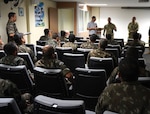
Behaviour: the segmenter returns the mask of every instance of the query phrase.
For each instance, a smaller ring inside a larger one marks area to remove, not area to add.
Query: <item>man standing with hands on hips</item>
[[[139,27],[138,23],[136,21],[136,17],[132,17],[132,23],[131,21],[128,25],[128,30],[129,34],[128,38],[132,38],[133,39],[134,32],[135,33],[138,31]]]

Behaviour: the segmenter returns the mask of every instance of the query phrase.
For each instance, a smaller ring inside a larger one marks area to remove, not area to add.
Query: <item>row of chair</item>
[[[29,75],[25,66],[11,66],[0,64],[0,78],[6,79],[10,80],[15,83],[22,93],[28,92],[32,93],[36,96],[41,94],[44,95],[51,97],[64,99],[65,98],[70,98],[69,91],[66,84],[61,72],[61,69],[48,69],[37,67],[34,68],[34,71],[35,83],[33,83]],[[106,71],[103,69],[90,69],[80,68],[76,68],[74,85],[73,94],[72,98],[77,99],[84,100],[86,109],[93,110],[94,110],[98,98],[101,93],[105,87],[106,85],[106,78],[107,80]],[[143,84],[145,86],[150,88],[150,77],[139,77],[139,82]]]
[[[115,41],[122,47],[124,47],[124,39],[122,38],[114,38],[114,42]],[[76,42],[82,42],[80,43],[87,42],[88,39],[89,41],[89,38],[87,39],[82,38],[84,37],[76,37]],[[37,40],[36,43],[36,45],[39,45],[44,46],[45,45],[47,41],[43,41]],[[99,41],[99,39],[97,39],[96,43],[100,42]]]
[[[35,83],[32,81],[26,68],[27,67],[23,65],[21,66],[12,66],[1,64],[0,65],[0,78],[10,80],[15,83],[22,93],[29,92],[35,94],[35,96],[41,94],[57,98],[70,98],[69,91],[65,82],[65,78],[62,76],[61,69],[48,69],[37,67],[34,68],[34,79]],[[87,109],[94,109],[98,97],[106,85],[106,74],[105,70],[91,69],[80,68],[76,68],[74,88],[73,92],[73,96],[76,98],[82,99],[84,97],[86,104]],[[90,101],[88,101],[89,99],[90,97]],[[88,90],[86,89],[87,87],[88,89]]]
[[[71,53],[71,51],[72,51],[70,47],[68,48],[61,47],[57,47],[56,50],[56,58],[57,58],[65,63],[67,67],[69,67],[74,74],[75,68],[79,67],[83,68],[87,67],[86,65],[86,61],[87,55],[91,49],[87,49],[89,50],[79,48],[80,52],[78,53]],[[107,74],[107,77],[109,77],[114,68],[115,67],[114,62],[112,58],[105,58],[91,57],[89,61],[88,66],[89,68],[98,69],[105,69]],[[34,64],[29,54],[27,53],[18,53],[18,56],[22,57],[22,59],[23,57],[25,61],[26,59],[27,65],[27,69],[30,69],[31,72],[33,72],[34,66]],[[42,56],[42,52],[40,51],[38,51],[38,56],[37,56],[39,60]],[[144,58],[139,58],[140,63],[145,64],[145,62]],[[0,50],[1,56],[5,56],[5,54],[3,50]],[[124,57],[122,57],[118,60],[120,60]],[[110,49],[113,50],[113,49],[114,48]]]
[[[43,95],[39,95],[34,98],[34,114],[95,114],[95,112],[91,111],[85,109],[84,101],[82,100],[66,100],[58,99],[50,97],[48,97]],[[15,98],[0,98],[0,113],[3,114],[21,114],[21,112],[15,100],[13,99]],[[106,110],[103,114],[118,114],[110,111],[108,111]]]
[[[69,51],[68,50],[66,51],[62,50],[64,51],[57,50],[58,49],[60,48],[56,48],[56,54],[56,55],[58,59],[63,61],[68,68],[70,68],[70,69],[73,73],[75,72],[75,68],[79,67],[84,68],[86,67],[86,63],[87,53],[88,55],[87,51],[83,50],[82,51],[84,52],[80,53],[64,53]],[[108,78],[110,74],[114,68],[113,58],[112,60],[112,58],[105,58],[91,57],[89,63],[89,68],[100,69],[105,69],[107,74],[107,76]],[[30,53],[18,53],[18,56],[22,57],[27,63],[27,69],[28,69],[32,72],[33,72],[34,66],[34,64],[29,54]],[[38,56],[39,54],[38,58],[39,60],[42,56],[42,52],[40,51],[38,51]],[[5,56],[5,54],[3,50],[1,50],[0,55]]]

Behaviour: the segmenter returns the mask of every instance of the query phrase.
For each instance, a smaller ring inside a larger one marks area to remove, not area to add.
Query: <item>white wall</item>
[[[45,26],[43,27],[35,27],[35,22],[34,9],[34,5],[31,5],[29,1],[30,6],[29,4],[27,7],[29,8],[27,8],[29,11],[29,15],[27,21],[28,19],[29,28],[28,26],[28,31],[29,31],[33,34],[31,34],[28,39],[28,43],[31,43],[36,44],[36,41],[39,40],[40,36],[44,34],[44,32],[43,32],[45,28],[49,28],[49,24],[48,9],[50,7],[54,7],[54,8],[56,7],[56,3],[49,0],[39,0],[43,2],[44,2],[44,13],[45,17],[44,18]]]
[[[74,9],[72,8],[67,8],[65,9],[58,9],[58,31],[65,30],[74,31]]]
[[[6,26],[6,24],[8,20],[8,13],[11,11],[15,12],[17,15],[17,19],[16,24],[19,31],[20,32],[26,33],[27,32],[31,32],[32,34],[28,36],[26,36],[26,39],[27,43],[31,43],[35,44],[36,42],[36,40],[38,40],[40,36],[44,34],[43,30],[46,28],[49,28],[49,24],[48,9],[50,7],[56,7],[56,3],[49,0],[39,0],[43,2],[44,2],[44,9],[45,19],[44,17],[45,26],[43,27],[35,27],[35,23],[34,10],[34,6],[35,5],[31,4],[31,0],[24,0],[24,2],[19,6],[24,8],[24,16],[19,16],[18,13],[18,6],[17,8],[13,8],[13,10],[10,9],[10,3],[6,4],[2,1],[4,0],[0,0],[0,16],[1,14],[0,21],[0,34],[4,43],[7,43]]]
[[[131,22],[132,17],[136,15],[137,21],[139,24],[139,31],[142,35],[142,40],[146,42],[147,44],[148,42],[148,31],[150,24],[150,14],[149,16],[150,9],[148,10],[142,9],[138,10],[140,9],[122,9],[118,7],[116,8],[108,8],[102,7],[104,8],[100,8],[100,27],[103,27],[106,23],[107,25],[107,18],[111,16],[112,22],[113,23],[115,24],[117,28],[117,32],[115,32],[114,37],[117,38],[124,38],[126,42],[128,37],[128,32],[127,27],[129,22]]]
[[[17,23],[18,30],[24,33],[25,32],[27,32],[27,28],[26,15],[26,10],[24,1],[20,6],[21,7],[23,7],[24,11],[24,16],[18,16],[18,6],[17,8],[15,7],[11,10],[11,5],[10,3],[6,4],[2,1],[4,0],[0,0],[0,16],[1,14],[0,21],[0,34],[4,43],[8,42],[7,41],[6,28],[6,24],[8,20],[8,14],[10,11],[15,12],[17,15],[17,20],[16,25]]]

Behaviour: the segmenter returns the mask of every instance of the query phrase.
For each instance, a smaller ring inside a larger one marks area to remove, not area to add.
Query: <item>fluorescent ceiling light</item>
[[[109,4],[85,4],[88,6],[107,6]]]

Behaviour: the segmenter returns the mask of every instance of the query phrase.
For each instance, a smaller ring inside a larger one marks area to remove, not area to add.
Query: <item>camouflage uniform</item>
[[[13,34],[11,33],[15,34],[18,33],[18,30],[15,23],[10,21],[8,21],[6,26],[6,30],[8,37],[8,41],[10,41],[14,40],[9,38],[9,34]]]
[[[10,56],[5,56],[0,59],[0,63],[3,64],[14,66],[22,65],[26,65],[26,64],[23,58],[17,56],[9,55]]]
[[[56,41],[53,39],[49,39],[46,43],[46,45],[49,45],[53,47],[54,49],[58,46],[60,46],[60,44]]]
[[[97,45],[93,43],[88,41],[89,42],[85,42],[80,45],[80,48],[93,49],[97,49],[99,47]]]
[[[119,69],[117,66],[112,72],[107,82],[109,84],[119,82],[120,84],[120,80],[118,76],[119,70]],[[139,76],[142,77],[150,77],[150,71],[149,71],[144,68],[140,66],[139,69]]]
[[[62,47],[72,47],[72,50],[76,50],[78,46],[77,44],[71,42],[67,42],[63,44]]]
[[[29,53],[31,57],[32,60],[35,61],[36,61],[36,58],[34,53],[30,48],[25,45],[19,45],[18,48],[18,52],[23,53]]]
[[[8,80],[0,79],[0,98],[6,98],[10,97],[14,98],[18,105],[20,110],[22,113],[23,114],[29,114],[33,113],[33,103],[31,104],[28,103],[27,105],[26,101],[29,100],[23,97],[24,96],[27,94],[31,96],[33,96],[29,93],[25,93],[21,95],[21,92],[20,91],[14,83]],[[30,111],[29,109],[30,107]]]
[[[113,30],[117,29],[116,28],[116,26],[112,23],[108,23],[108,24],[104,26],[104,31],[106,31],[106,35],[109,34],[111,35],[111,38],[114,38],[114,35]]]
[[[137,82],[124,82],[120,83],[112,84],[106,87],[103,92],[100,96],[99,98],[96,106],[95,109],[96,114],[104,114],[102,113],[104,110],[108,110],[112,111],[117,112],[120,114],[150,114],[150,97],[149,99],[150,94],[150,90],[147,88],[141,85]]]
[[[51,38],[45,35],[43,36],[41,36],[39,40],[42,41],[47,41]]]
[[[116,62],[116,58],[111,54],[101,49],[93,49],[93,50],[89,52],[87,59],[87,64],[88,64],[90,57],[94,57],[107,58],[112,57]],[[115,64],[116,64],[116,63],[115,62]]]
[[[39,60],[35,63],[35,66],[46,68],[58,68],[62,69],[63,75],[65,76],[69,71],[70,73],[70,69],[66,67],[66,65],[62,62],[60,60],[54,59],[45,59],[43,58]]]
[[[133,34],[138,31],[139,27],[138,23],[136,21],[135,23],[131,22],[130,22],[128,26],[129,35],[128,38],[133,38]]]
[[[60,41],[63,42],[68,42],[67,38],[65,37],[60,37]]]

